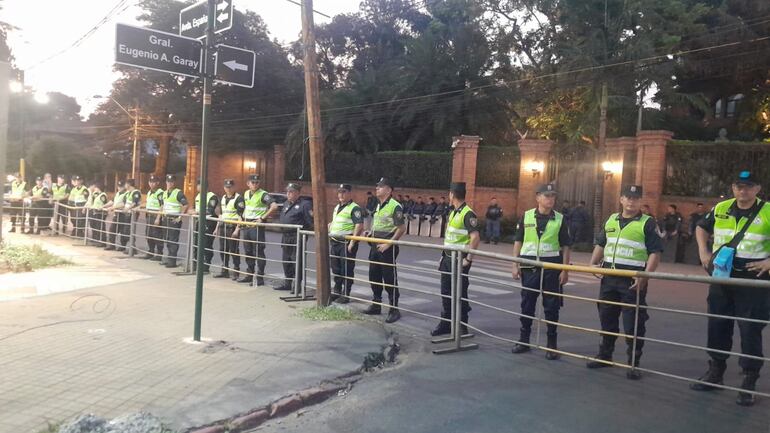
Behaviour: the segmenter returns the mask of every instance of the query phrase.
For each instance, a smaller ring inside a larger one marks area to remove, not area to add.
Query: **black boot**
[[[10,230],[9,229],[8,233],[15,233],[16,231],[16,230],[15,226],[12,226]]]
[[[557,334],[548,334],[547,337],[547,348],[557,350]],[[545,356],[547,360],[558,360],[561,356],[559,353],[551,351],[547,351]]]
[[[614,348],[615,347],[611,348],[605,345],[600,345],[599,352],[595,357],[598,360],[594,360],[587,362],[586,367],[590,369],[596,369],[601,368],[612,367],[612,365],[601,361],[612,362],[612,353]]]
[[[391,306],[388,313],[387,317],[385,321],[387,323],[393,323],[397,321],[401,318],[400,310],[396,307]]]
[[[744,377],[741,388],[745,390],[754,391],[756,388],[756,383],[759,377],[759,372],[755,370],[746,370],[744,369],[743,373]],[[739,392],[738,397],[736,401],[737,404],[743,406],[753,406],[755,403],[755,395],[747,393]]]
[[[363,314],[370,315],[380,315],[381,313],[381,306],[377,304],[372,304],[365,310],[364,310]],[[375,302],[381,302],[381,300],[375,300]]]
[[[723,378],[726,367],[726,362],[714,360],[713,359],[709,361],[709,369],[704,375],[699,378],[701,381],[714,384],[723,384]],[[698,391],[711,391],[719,389],[719,388],[702,383],[692,383],[689,388]]]
[[[174,259],[168,259],[165,265],[166,268],[176,268],[177,266],[177,261]]]
[[[213,276],[215,278],[229,278],[229,274],[228,270],[224,269],[222,269],[221,272]]]
[[[240,283],[247,283],[251,284],[253,281],[253,276],[249,274],[238,279],[237,282]]]
[[[434,330],[431,331],[430,335],[435,337],[437,336],[446,335],[451,333],[451,326],[449,322],[441,320]]]
[[[239,277],[240,273],[239,267],[235,267],[232,272],[230,277],[233,281],[237,281]]]
[[[532,349],[528,345],[530,342],[530,336],[531,330],[522,328],[520,332],[520,336],[519,343],[516,343],[512,349],[511,352],[515,354],[519,354],[528,352]]]
[[[632,364],[632,356],[629,352],[628,357],[628,365],[633,366],[632,368],[626,371],[626,375],[627,379],[632,380],[640,380],[642,377],[642,373],[636,369],[640,364],[641,352],[637,351],[635,360]]]

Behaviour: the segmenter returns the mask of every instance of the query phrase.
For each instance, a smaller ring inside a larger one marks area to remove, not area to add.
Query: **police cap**
[[[293,183],[289,183],[286,188],[287,192],[289,190],[293,190],[298,192],[301,190],[301,186],[299,184]]]
[[[739,185],[754,186],[759,184],[759,181],[755,177],[752,172],[748,171],[741,171],[736,179],[734,180],[734,184]]]
[[[81,176],[77,175],[73,175],[72,178],[73,182],[75,180],[82,180]]]
[[[536,190],[536,194],[540,194],[553,195],[557,194],[557,190],[555,185],[551,183],[547,184],[540,184]]]
[[[40,176],[38,176],[34,179],[37,181],[41,181],[44,179]]]
[[[59,179],[66,180],[67,176],[63,174],[58,174],[57,177]]]
[[[628,198],[641,198],[643,194],[643,187],[640,185],[625,185],[621,191],[621,196],[624,196]]]
[[[235,181],[232,179],[225,179],[224,182],[224,186],[227,187],[232,187],[235,185]]]
[[[393,183],[389,178],[383,177],[376,183],[376,186],[387,186],[391,188],[393,188]]]
[[[337,189],[338,192],[342,192],[344,191],[348,192],[352,191],[352,186],[349,184],[340,184]]]
[[[119,187],[123,187],[125,184],[126,183],[122,180],[118,180],[117,182],[117,186]]]
[[[256,174],[252,174],[248,176],[248,181],[250,182],[254,182],[256,183],[261,181],[260,176]]]
[[[149,182],[160,182],[160,178],[157,176],[153,174],[149,177]]]
[[[172,182],[176,181],[176,176],[173,174],[167,174],[165,179],[166,179],[167,182]]]
[[[128,179],[125,181],[125,185],[135,187],[136,183],[134,179]]]

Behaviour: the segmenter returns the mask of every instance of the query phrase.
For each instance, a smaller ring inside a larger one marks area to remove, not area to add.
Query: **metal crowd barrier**
[[[84,243],[87,242],[87,209],[83,206],[74,206],[67,204],[57,202],[54,206],[53,231],[53,235],[61,235],[75,239],[82,240]],[[63,220],[63,225],[58,224]]]
[[[4,206],[10,217],[9,220],[13,227],[24,233],[28,230],[33,230],[37,227],[40,230],[47,230],[51,227],[51,222],[54,212],[54,204],[47,204],[49,200],[31,200],[30,197],[26,197],[21,200],[12,199],[7,196],[3,198],[9,202],[10,206]]]
[[[184,273],[192,272],[192,259],[189,249],[192,242],[192,216],[187,214],[167,215],[162,212],[143,209],[132,210],[131,226],[129,239],[130,249],[129,255],[144,254],[144,258],[158,259],[163,264],[170,260],[182,267]],[[168,226],[169,222],[179,218],[179,228]],[[173,245],[176,249],[176,253],[171,253],[170,249]]]

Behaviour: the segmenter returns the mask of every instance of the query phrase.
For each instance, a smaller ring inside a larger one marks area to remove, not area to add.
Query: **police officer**
[[[12,233],[16,231],[16,223],[23,227],[23,221],[24,217],[23,212],[23,200],[27,195],[26,186],[26,182],[21,178],[19,173],[15,173],[11,182],[10,200],[9,200],[11,209],[10,210],[11,228],[8,232]],[[24,229],[20,229],[21,232]]]
[[[112,200],[106,205],[104,210],[108,212],[111,211],[113,212],[109,230],[108,246],[104,250],[114,250],[123,251],[123,248],[118,247],[117,238],[117,234],[122,231],[120,226],[124,224],[123,210],[126,204],[126,190],[125,183],[122,179],[117,182],[117,190]]]
[[[243,237],[247,268],[246,274],[239,279],[238,283],[253,283],[255,271],[255,261],[257,266],[257,286],[263,286],[266,262],[265,255],[265,231],[264,227],[245,225]],[[277,211],[278,206],[270,195],[260,187],[260,176],[253,174],[248,177],[247,185],[249,189],[244,194],[245,209],[243,213],[244,220],[248,222],[261,223],[265,222]]]
[[[206,206],[206,213],[207,219],[205,223],[205,228],[204,249],[203,253],[204,261],[203,272],[208,274],[213,254],[214,232],[218,222],[207,218],[209,217],[216,218],[219,205],[219,197],[211,191],[207,191]],[[197,186],[197,194],[195,200],[195,207],[188,210],[188,213],[192,215],[198,215],[201,201],[201,183],[198,179]],[[197,260],[198,236],[198,219],[193,217],[192,221],[194,233],[193,244],[193,255],[195,260]]]
[[[732,185],[734,198],[720,202],[697,224],[696,235],[701,263],[708,270],[712,255],[725,245],[735,248],[731,278],[754,279],[767,279],[770,268],[770,204],[756,197],[762,188],[752,172],[745,171],[740,173]],[[707,300],[709,314],[770,321],[770,296],[767,289],[721,284],[711,284]],[[708,345],[709,349],[731,352],[734,323],[732,319],[708,317]],[[766,324],[738,320],[741,343],[741,353],[763,358],[762,331]],[[741,357],[738,362],[744,376],[741,389],[754,391],[764,361]],[[708,372],[699,380],[722,385],[728,354],[708,351],[710,358]],[[749,407],[755,403],[754,395],[740,392],[736,403]],[[693,390],[708,391],[716,388],[703,383],[691,384]],[[746,224],[750,224],[742,237],[735,239]],[[712,233],[714,237],[713,247],[709,250],[708,241]]]
[[[168,268],[173,268],[177,266],[180,232],[182,225],[182,215],[186,212],[188,205],[188,201],[184,194],[180,189],[176,187],[176,176],[172,174],[166,174],[166,190],[163,197],[163,213],[162,224],[164,232],[163,238],[166,246],[167,258],[165,262],[161,261]]]
[[[658,236],[655,220],[641,212],[642,187],[638,185],[627,185],[622,188],[620,200],[622,211],[611,215],[596,240],[596,244],[590,262],[592,266],[614,269],[654,272],[658,266],[663,248],[660,236]],[[645,306],[648,282],[646,278],[631,278],[605,275],[601,280],[600,287],[599,300],[627,304],[635,304],[638,296],[640,305]],[[620,333],[619,318],[622,312],[625,335],[633,335],[635,329],[639,337],[645,337],[645,324],[649,317],[645,308],[639,308],[638,313],[634,307],[624,307],[599,302],[598,308],[602,331]],[[612,360],[616,338],[614,335],[603,335],[596,360],[586,363],[590,369],[609,367]],[[638,366],[645,340],[636,340],[635,360],[631,358],[634,353],[634,338],[626,337],[628,365]],[[636,380],[641,378],[640,372],[632,368],[626,372],[627,379]]]
[[[57,177],[57,183],[51,186],[52,194],[52,199],[55,203],[59,203],[61,205],[66,205],[70,190],[70,186],[67,182],[66,176],[59,174]],[[54,236],[58,236],[58,232],[66,230],[67,226],[66,210],[60,206],[57,212],[54,216]]]
[[[49,230],[51,209],[49,202],[51,195],[50,189],[44,185],[42,177],[38,176],[36,179],[36,184],[31,191],[31,205],[29,221],[29,228],[26,234],[40,234],[41,230]],[[35,223],[37,219],[37,228],[35,232]]]
[[[104,209],[108,202],[107,195],[103,192],[101,184],[95,182],[91,184],[91,192],[88,203],[90,228],[92,233],[91,238],[96,242],[96,246],[103,247],[107,236],[105,230],[105,223],[106,213]]]
[[[572,241],[564,215],[554,210],[557,193],[555,185],[551,184],[539,185],[536,191],[536,199],[537,207],[526,211],[518,223],[514,238],[514,257],[553,263],[569,264]],[[568,272],[527,266],[522,267],[517,263],[512,264],[512,275],[514,279],[521,279],[523,287],[521,294],[520,341],[513,346],[512,353],[517,354],[528,352],[532,325],[538,299],[541,289],[541,271],[542,273],[542,302],[545,319],[550,322],[558,322],[562,298],[551,293],[560,294],[562,288],[568,281]],[[547,348],[557,350],[557,325],[549,323],[547,327]],[[555,360],[559,358],[559,353],[552,351],[546,351],[546,359]]]
[[[134,179],[127,179],[125,182],[126,192],[124,198],[124,207],[121,213],[118,214],[119,219],[122,223],[118,227],[120,235],[120,243],[122,247],[122,250],[125,249],[129,241],[134,210],[141,208],[141,191],[136,188],[136,184]]]
[[[388,243],[370,243],[369,266],[369,278],[373,294],[373,302],[364,313],[370,315],[381,315],[382,292],[384,287],[389,297],[390,308],[385,323],[392,323],[400,319],[401,315],[398,306],[399,293],[396,268],[395,264],[399,251],[399,246]],[[367,236],[383,239],[399,240],[406,230],[402,205],[392,197],[393,183],[388,179],[383,177],[376,185],[375,193],[378,200],[378,204],[373,214],[372,230]]]
[[[153,261],[161,261],[163,252],[163,231],[161,227],[161,217],[160,213],[163,207],[163,199],[165,192],[159,185],[161,180],[154,174],[149,177],[149,189],[146,195],[145,213],[146,237],[149,251],[143,258]]]
[[[449,199],[454,208],[449,214],[444,242],[444,246],[465,247],[470,246],[470,249],[476,249],[480,242],[479,225],[477,215],[465,202],[466,192],[466,182],[453,182],[450,186]],[[432,337],[451,333],[450,321],[453,315],[451,298],[452,274],[451,251],[445,249],[442,253],[439,265],[441,277],[442,310],[441,317],[446,320],[440,321],[437,327],[431,331]],[[471,308],[468,301],[468,294],[469,280],[468,275],[472,265],[473,258],[472,254],[461,253],[462,264],[461,311],[461,335],[466,333],[469,312]]]
[[[363,210],[352,199],[352,186],[348,184],[339,184],[337,191],[338,204],[334,208],[332,221],[329,226],[330,246],[331,255],[330,260],[331,269],[334,276],[334,285],[331,300],[343,304],[348,303],[353,283],[355,264],[359,243],[353,240],[345,240],[346,235],[360,236],[364,229],[364,217]]]
[[[89,197],[89,193],[88,188],[83,185],[83,179],[78,175],[72,176],[72,186],[68,198],[68,204],[71,208],[69,213],[70,221],[74,226],[70,236],[79,237],[84,237],[85,219],[86,215],[84,206],[86,205]]]
[[[313,226],[312,203],[308,200],[301,200],[299,195],[301,188],[299,184],[289,183],[286,188],[287,200],[283,205],[280,214],[280,223],[284,224],[301,225],[303,230],[311,230]],[[292,280],[296,279],[299,284],[301,280],[304,266],[303,261],[303,251],[297,251],[297,231],[294,229],[284,229],[282,236],[282,259],[285,279],[283,284],[275,288],[275,290],[290,290],[292,286]],[[295,260],[299,264],[295,267]]]
[[[228,278],[237,279],[240,271],[239,238],[239,227],[238,222],[242,221],[245,208],[244,197],[235,191],[235,183],[233,179],[224,179],[224,189],[225,193],[221,199],[221,219],[233,222],[221,222],[217,224],[217,232],[220,238],[220,252],[223,265],[220,273],[214,276],[214,278]],[[230,264],[231,259],[233,264],[231,269]],[[232,275],[229,273],[232,269]]]
[[[486,238],[485,243],[489,244],[491,242],[498,244],[501,232],[501,220],[503,215],[503,211],[499,206],[496,198],[492,196],[492,198],[486,212]],[[565,226],[569,226],[566,223]]]

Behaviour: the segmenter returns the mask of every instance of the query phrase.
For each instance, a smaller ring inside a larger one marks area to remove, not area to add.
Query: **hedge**
[[[482,146],[478,149],[476,181],[477,186],[508,188],[514,188],[518,186],[520,166],[520,152],[518,147],[510,147]]]

